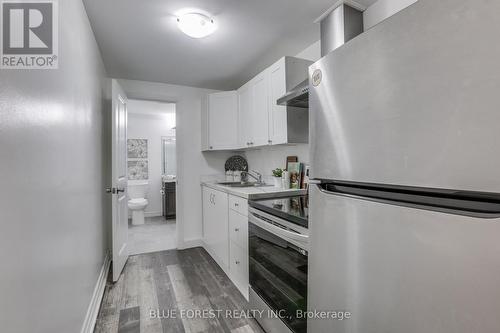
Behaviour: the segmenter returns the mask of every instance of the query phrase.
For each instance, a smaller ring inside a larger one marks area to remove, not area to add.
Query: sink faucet
[[[265,183],[262,180],[262,174],[254,170],[249,171],[251,172],[243,171],[242,170],[242,175],[250,176],[251,177],[256,180],[258,185],[261,185]]]

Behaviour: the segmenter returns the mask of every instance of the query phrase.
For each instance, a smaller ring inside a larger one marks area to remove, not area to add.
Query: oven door
[[[297,318],[297,311],[307,311],[307,279],[308,261],[307,242],[309,237],[291,228],[287,222],[277,223],[278,219],[272,219],[267,213],[256,212],[250,213],[249,222],[249,263],[250,285],[252,289],[282,321],[293,332],[298,333],[307,332],[307,319]]]

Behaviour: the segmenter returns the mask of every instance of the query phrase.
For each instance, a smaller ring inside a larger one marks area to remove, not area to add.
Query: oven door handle
[[[302,247],[303,247],[307,250],[308,247],[309,237],[308,235],[304,235],[286,230],[267,222],[261,220],[253,214],[249,214],[249,221],[259,227],[287,241],[293,240],[290,243],[294,243],[293,241],[300,243]]]

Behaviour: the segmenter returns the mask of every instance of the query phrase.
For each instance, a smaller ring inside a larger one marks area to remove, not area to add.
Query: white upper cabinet
[[[267,145],[308,143],[308,109],[277,105],[277,100],[308,78],[308,67],[313,63],[307,60],[291,57],[284,57],[277,62],[256,76],[237,91],[209,94],[208,111],[202,119],[202,123],[206,125],[202,130],[202,134],[205,139],[202,143],[203,150],[225,150],[257,147]]]
[[[206,137],[207,143],[202,146],[207,150],[225,150],[236,149],[239,147],[238,138],[238,95],[236,91],[228,91],[230,92],[213,93],[208,95],[208,104],[206,120],[208,123],[208,128]]]
[[[250,147],[250,144],[252,140],[252,103],[253,99],[252,95],[253,91],[250,83],[247,83],[238,90],[238,120],[238,138],[239,146],[242,148]]]
[[[251,120],[251,136],[250,147],[261,146],[269,144],[269,80],[268,71],[265,71],[260,74],[251,81],[252,97]]]
[[[267,145],[269,138],[269,122],[268,118],[269,110],[269,80],[268,73],[266,70],[247,83],[238,90],[239,106],[239,140],[240,148],[249,148],[259,146]]]
[[[269,102],[269,130],[270,144],[274,145],[283,144],[287,144],[308,143],[308,109],[286,106],[277,105],[277,100],[292,90],[308,78],[308,68],[314,62],[294,57],[284,57],[269,68],[270,85]]]
[[[269,115],[269,136],[270,144],[280,144],[287,143],[287,108],[284,106],[277,105],[276,101],[281,97],[285,95],[287,91],[286,83],[285,58],[283,58],[272,66],[269,71],[270,90],[269,99],[270,108]]]
[[[307,60],[291,57],[284,57],[258,75],[239,90],[239,115],[240,129],[244,128],[246,132],[239,132],[241,148],[269,145],[308,143],[308,109],[277,105],[277,100],[308,78],[308,67],[313,63]],[[247,102],[248,90],[252,90],[251,101]]]

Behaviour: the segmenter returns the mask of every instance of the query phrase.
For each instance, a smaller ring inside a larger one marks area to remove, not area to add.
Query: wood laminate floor
[[[254,319],[242,318],[240,311],[245,309],[246,301],[229,279],[203,248],[196,248],[180,251],[174,250],[138,255],[130,257],[117,284],[108,281],[94,332],[101,333],[163,333],[192,332],[264,333]]]

